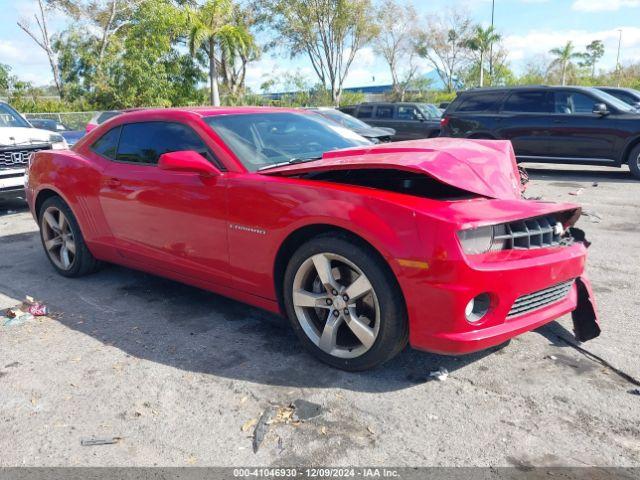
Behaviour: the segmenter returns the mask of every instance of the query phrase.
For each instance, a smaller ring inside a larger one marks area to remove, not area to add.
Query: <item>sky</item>
[[[621,63],[626,64],[640,61],[640,0],[495,0],[495,27],[502,36],[504,44],[508,51],[511,67],[517,72],[522,70],[528,60],[544,58],[550,49],[562,46],[570,39],[580,51],[593,40],[602,40],[605,45],[605,54],[599,66],[603,68],[614,68],[616,61],[619,31],[622,30]],[[32,18],[36,4],[35,0],[0,0],[0,63],[11,65],[13,73],[23,80],[32,81],[36,86],[51,83],[50,68],[45,54],[16,24],[19,19]],[[251,64],[247,76],[247,85],[257,91],[265,79],[287,72],[299,72],[314,83],[314,72],[304,57],[293,59],[281,53],[266,53],[261,60]],[[358,52],[344,86],[380,85],[390,83],[390,75],[384,62],[375,55],[372,47],[365,47]],[[443,13],[452,6],[467,10],[476,22],[488,26],[491,20],[491,0],[401,0],[413,4],[422,19],[431,14]],[[58,15],[52,20],[52,30],[64,28],[66,19]],[[419,67],[426,73],[430,68],[424,63]]]

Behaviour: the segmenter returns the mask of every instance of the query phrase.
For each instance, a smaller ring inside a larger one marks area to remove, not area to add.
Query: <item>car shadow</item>
[[[584,169],[568,168],[564,169],[559,165],[551,167],[538,164],[532,164],[522,163],[529,176],[529,180],[553,180],[557,182],[551,185],[562,187],[577,188],[589,185],[581,185],[580,182],[617,183],[636,183],[640,181],[633,176],[626,167],[614,170],[610,167],[604,167],[600,169],[595,169],[595,167],[584,167]]]
[[[347,373],[324,365],[305,352],[286,319],[221,296],[166,279],[121,267],[108,265],[95,274],[79,279],[69,279],[59,276],[47,261],[36,232],[0,237],[5,252],[0,260],[0,292],[17,299],[30,295],[47,303],[53,319],[106,345],[119,349],[132,357],[167,365],[183,370],[270,385],[321,388],[343,388],[356,391],[379,392],[399,390],[433,380],[428,373],[443,368],[453,372],[500,350],[502,346],[474,354],[456,357],[424,353],[408,348],[382,367],[367,372]]]
[[[14,199],[0,200],[0,217],[6,215],[24,212],[28,211],[28,206],[25,200],[18,198]]]

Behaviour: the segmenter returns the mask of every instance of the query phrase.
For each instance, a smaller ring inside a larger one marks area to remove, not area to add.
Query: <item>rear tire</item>
[[[631,151],[628,158],[628,162],[629,168],[632,174],[638,179],[640,179],[640,144],[634,147]]]
[[[292,256],[284,276],[284,303],[287,315],[294,330],[305,348],[318,359],[334,367],[349,371],[360,371],[376,367],[392,358],[404,348],[408,339],[408,329],[407,316],[403,298],[396,280],[391,271],[375,251],[346,235],[328,234],[313,239],[302,245]]]
[[[68,205],[58,195],[45,200],[38,213],[41,240],[46,254],[54,269],[61,275],[68,277],[80,277],[96,271],[99,266],[99,262],[91,253],[87,247],[76,219]]]

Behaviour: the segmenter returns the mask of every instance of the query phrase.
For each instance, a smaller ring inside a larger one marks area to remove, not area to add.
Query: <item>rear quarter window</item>
[[[488,92],[482,93],[468,94],[461,98],[459,105],[457,107],[456,111],[461,112],[497,112],[499,103],[504,96],[504,92]],[[457,103],[457,100],[453,103]]]
[[[111,160],[115,160],[117,155],[117,150],[121,131],[121,127],[119,126],[110,130],[97,140],[91,145],[91,150],[100,155]]]

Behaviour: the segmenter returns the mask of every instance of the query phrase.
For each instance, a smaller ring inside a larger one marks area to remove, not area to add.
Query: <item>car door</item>
[[[215,283],[226,283],[230,278],[228,267],[227,222],[225,176],[204,177],[198,174],[163,170],[157,167],[158,159],[162,153],[185,150],[194,150],[213,160],[211,153],[202,140],[191,128],[181,123],[154,121],[124,124],[121,128],[117,150],[104,169],[102,183],[99,195],[104,216],[114,238],[117,249],[122,256],[155,267]]]
[[[377,104],[374,108],[371,120],[367,120],[367,123],[374,126],[392,128],[396,129],[396,133],[402,136],[404,132],[402,126],[397,123],[394,117],[395,113],[394,114],[395,109],[393,104]]]
[[[497,118],[496,127],[499,137],[511,141],[516,155],[519,160],[541,160],[549,155],[548,144],[551,134],[552,93],[546,90],[515,90],[508,95],[504,101],[500,113]]]
[[[567,89],[553,91],[553,100],[554,112],[550,115],[552,123],[551,134],[548,141],[548,156],[569,161],[582,162],[615,161],[616,143],[618,139],[619,123],[614,115],[604,115],[593,113],[594,104],[603,103],[600,99],[585,92]]]
[[[417,106],[412,104],[398,104],[396,107],[396,113],[395,117],[398,127],[395,129],[403,132],[402,137],[403,140],[410,140],[426,138],[429,136],[429,125],[426,123],[427,119]],[[438,121],[438,128],[439,126],[439,119]]]

